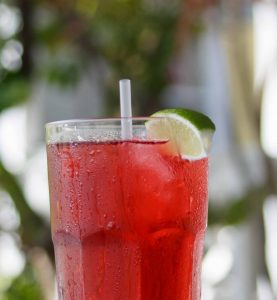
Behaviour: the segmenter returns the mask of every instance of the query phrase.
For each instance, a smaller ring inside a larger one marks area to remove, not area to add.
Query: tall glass
[[[168,140],[154,140],[148,137],[145,124],[149,119],[133,118],[133,140],[121,140],[121,119],[91,120],[76,120],[51,123],[46,125],[46,131],[50,195],[51,203],[51,227],[55,253],[59,300],[199,300],[201,296],[200,279],[201,262],[203,250],[203,241],[207,219],[207,180],[208,162],[207,158],[192,161],[184,159],[170,148]]]

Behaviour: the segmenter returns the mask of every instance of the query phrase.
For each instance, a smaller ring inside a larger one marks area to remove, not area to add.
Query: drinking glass
[[[172,149],[169,144],[169,139],[155,140],[150,137],[147,131],[147,123],[151,118],[131,118],[133,139],[125,140],[121,137],[122,119],[113,119],[73,120],[50,123],[46,125],[46,134],[51,214],[51,229],[54,246],[59,300],[199,300],[201,296],[200,272],[203,249],[203,243],[207,220],[207,187],[208,159],[188,160]]]

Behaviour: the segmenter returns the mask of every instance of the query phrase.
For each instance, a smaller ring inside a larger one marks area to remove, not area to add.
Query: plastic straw
[[[119,81],[120,93],[120,99],[121,119],[122,117],[121,124],[122,129],[121,133],[122,139],[128,140],[132,139],[132,121],[131,117],[132,117],[131,96],[131,84],[129,79],[123,79]]]

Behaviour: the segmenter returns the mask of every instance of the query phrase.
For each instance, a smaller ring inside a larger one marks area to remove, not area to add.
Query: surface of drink
[[[169,154],[167,141],[131,140],[133,141],[123,141],[52,143],[47,147],[51,206],[51,222],[56,261],[59,299],[68,300],[200,300],[200,274],[204,235],[207,219],[207,179],[208,163],[207,158],[191,161],[183,159],[178,155]]]

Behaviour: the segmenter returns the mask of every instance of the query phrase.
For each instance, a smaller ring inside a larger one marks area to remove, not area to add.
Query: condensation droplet
[[[109,222],[108,223],[106,227],[109,231],[110,230],[114,228],[115,227],[115,223],[111,221]]]

